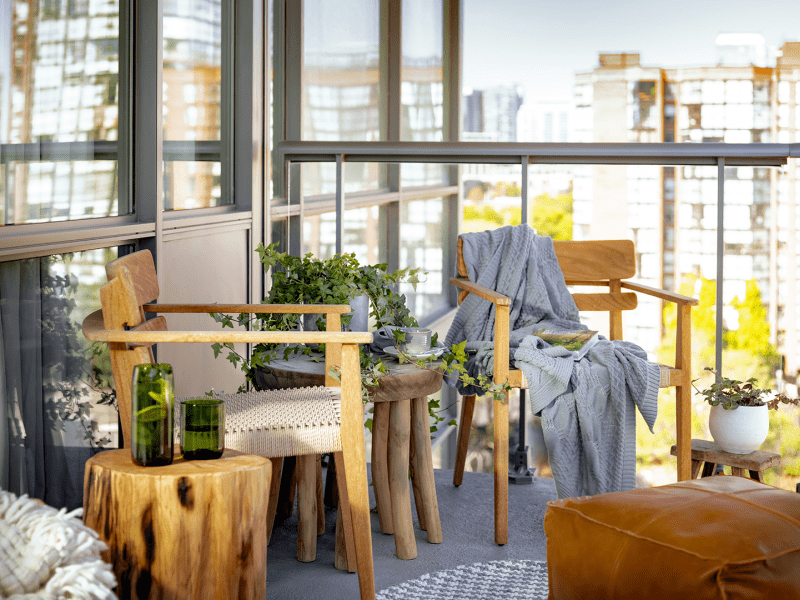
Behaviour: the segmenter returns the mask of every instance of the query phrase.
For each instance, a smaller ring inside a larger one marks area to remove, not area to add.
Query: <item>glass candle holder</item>
[[[131,448],[132,458],[135,463],[142,466],[164,466],[172,463],[174,446],[173,425],[174,384],[172,368],[170,364],[141,364],[134,367],[132,379],[131,404]]]
[[[210,398],[184,400],[181,404],[180,435],[181,451],[185,460],[200,460],[215,459],[221,457],[224,450],[224,401],[220,399]]]

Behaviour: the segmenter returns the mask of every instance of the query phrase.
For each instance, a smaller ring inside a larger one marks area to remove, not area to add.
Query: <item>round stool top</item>
[[[370,402],[388,402],[423,397],[436,393],[441,389],[443,376],[442,372],[420,368],[411,363],[400,364],[397,360],[389,359],[385,361],[391,372],[379,379],[379,387],[372,394]],[[275,360],[270,364],[259,368],[255,374],[256,386],[260,389],[279,389],[325,385],[325,366],[324,357],[319,354],[312,356],[298,354],[287,360]]]
[[[172,464],[164,466],[149,466],[145,467],[135,464],[132,459],[130,448],[98,452],[86,462],[94,464],[101,468],[119,472],[129,475],[160,477],[176,477],[212,475],[239,470],[261,469],[269,460],[259,456],[249,455],[227,448],[219,459],[186,461],[182,458],[175,458]]]

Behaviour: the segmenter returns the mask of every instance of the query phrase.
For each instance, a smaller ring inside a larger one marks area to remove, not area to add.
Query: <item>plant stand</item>
[[[714,475],[717,465],[723,465],[730,466],[732,470],[732,475],[745,476],[744,470],[747,470],[750,478],[763,483],[763,471],[780,465],[781,459],[779,454],[771,453],[757,450],[747,454],[734,454],[724,451],[714,442],[706,440],[692,439],[691,446],[692,470],[692,479],[697,478],[702,468],[701,477],[709,477]],[[674,457],[677,453],[676,445],[672,445],[670,452]]]

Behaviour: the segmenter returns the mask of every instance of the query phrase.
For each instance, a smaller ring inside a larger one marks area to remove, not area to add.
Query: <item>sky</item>
[[[464,0],[463,82],[466,88],[482,89],[497,85],[521,84],[528,100],[570,99],[575,72],[588,71],[597,66],[599,53],[639,53],[642,66],[669,68],[684,66],[712,66],[717,64],[716,36],[721,33],[758,33],[764,36],[766,44],[777,49],[786,41],[800,41],[800,0],[674,0],[667,2],[617,0]]]

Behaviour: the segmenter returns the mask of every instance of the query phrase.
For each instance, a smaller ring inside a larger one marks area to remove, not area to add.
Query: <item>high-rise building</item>
[[[726,63],[721,65],[673,69],[641,66],[638,54],[601,54],[599,67],[576,75],[574,141],[581,142],[795,142],[797,137],[796,105],[800,95],[800,43],[785,43],[774,67]],[[717,166],[672,167],[599,165],[576,167],[574,187],[575,238],[632,238],[637,245],[639,279],[663,288],[676,289],[684,275],[690,273],[716,280],[717,216]],[[768,307],[773,342],[786,357],[786,372],[792,376],[798,367],[797,312],[795,306],[797,271],[795,165],[791,164],[783,171],[752,167],[726,167],[725,176],[724,238],[725,242],[724,277],[725,322],[728,327],[737,328],[737,313],[728,305],[735,295],[744,300],[745,282],[755,280]],[[644,347],[657,346],[660,303],[652,302],[643,320],[629,324]]]
[[[464,93],[464,132],[481,133],[498,142],[518,142],[518,112],[523,103],[524,93],[520,86],[509,85],[490,88],[483,90],[472,90]],[[464,138],[469,140],[469,135]]]

